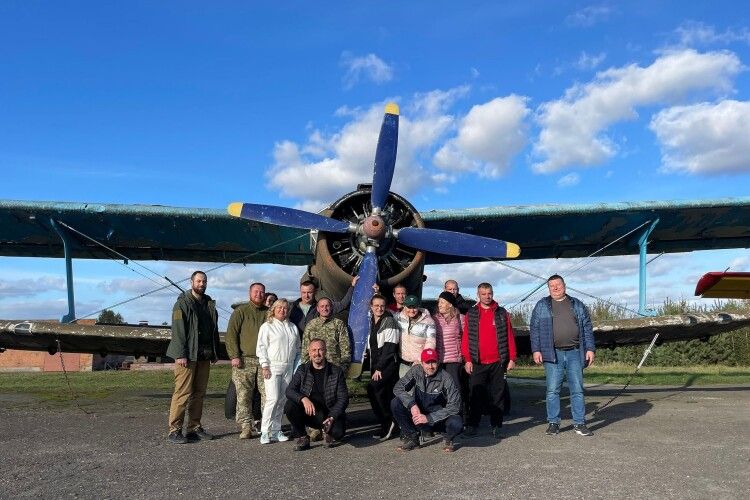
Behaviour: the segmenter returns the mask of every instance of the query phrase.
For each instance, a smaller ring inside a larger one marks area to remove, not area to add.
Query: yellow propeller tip
[[[507,258],[515,258],[519,256],[520,254],[520,248],[517,244],[508,242],[506,244],[506,250]]]
[[[240,217],[242,209],[243,203],[239,202],[234,202],[236,203],[231,203],[227,208],[227,212],[231,215],[236,217]]]
[[[395,115],[399,115],[400,112],[399,107],[396,103],[390,103],[386,104],[385,109],[385,113]]]

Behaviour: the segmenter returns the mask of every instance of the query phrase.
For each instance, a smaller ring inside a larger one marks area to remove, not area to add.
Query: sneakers
[[[241,429],[240,435],[240,439],[248,439],[255,438],[259,436],[259,434],[255,427],[251,425],[243,425]]]
[[[310,448],[310,439],[307,435],[300,437],[296,440],[294,450],[297,451],[302,451],[306,450]]]
[[[419,438],[418,433],[414,435],[409,435],[405,436],[401,445],[396,449],[399,451],[410,451],[416,448],[420,448]]]
[[[215,437],[211,434],[205,431],[202,427],[199,427],[194,430],[187,433],[185,437],[188,441],[193,442],[204,440],[213,440]]]
[[[503,429],[499,426],[495,426],[492,430],[492,434],[495,439],[500,440],[502,439],[502,435],[501,430]]]
[[[280,442],[284,442],[289,441],[290,438],[287,436],[281,431],[275,431],[272,435],[272,440],[274,440]]]
[[[560,427],[559,423],[554,423],[550,422],[546,430],[546,435],[555,435],[559,434],[560,428]]]
[[[260,438],[260,444],[269,444],[272,442],[268,433],[262,432]]]
[[[184,436],[181,431],[174,431],[169,433],[167,439],[169,443],[176,444],[184,444],[188,443],[188,439]]]
[[[477,436],[477,431],[476,427],[472,426],[466,426],[462,434],[466,437],[473,437]]]
[[[445,439],[443,443],[443,451],[447,453],[451,453],[455,451],[455,446],[452,440],[446,439]]]
[[[588,429],[585,424],[575,424],[573,427],[574,431],[579,435],[584,436],[593,436],[593,432]]]

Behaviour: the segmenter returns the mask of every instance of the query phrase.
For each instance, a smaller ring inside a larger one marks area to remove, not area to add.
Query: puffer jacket
[[[437,313],[432,316],[435,323],[436,329],[436,344],[441,363],[451,363],[462,362],[461,345],[462,333],[463,315],[455,315],[449,323],[442,314]]]
[[[436,348],[436,331],[435,324],[431,316],[427,310],[420,308],[420,315],[418,321],[411,321],[406,315],[405,309],[399,314],[397,319],[401,334],[400,349],[399,354],[402,360],[411,363],[421,361],[421,352],[427,348]]]

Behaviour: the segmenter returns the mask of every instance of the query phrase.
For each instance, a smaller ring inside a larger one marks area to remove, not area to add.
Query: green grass
[[[644,366],[632,380],[631,385],[676,385],[683,386],[725,384],[750,384],[750,367],[733,367],[717,365],[709,366],[655,367]],[[585,383],[624,385],[635,370],[635,366],[622,363],[611,363],[604,365],[595,365],[583,371]],[[531,367],[524,366],[515,368],[509,376],[519,379],[529,379],[544,380],[544,368],[535,366]]]

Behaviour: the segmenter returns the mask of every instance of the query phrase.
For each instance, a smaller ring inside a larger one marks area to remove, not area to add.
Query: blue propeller
[[[397,152],[399,116],[399,107],[394,103],[390,103],[386,105],[384,118],[382,123],[376,151],[371,196],[371,205],[374,210],[383,208],[389,192],[394,172]]]
[[[295,209],[268,205],[237,202],[230,204],[227,210],[230,215],[256,221],[297,228],[326,231],[336,233],[348,233],[350,225],[348,221],[342,221],[313,213]]]
[[[369,247],[364,255],[358,274],[359,278],[353,290],[348,319],[348,324],[352,334],[353,342],[353,363],[358,363],[360,367],[354,368],[360,370],[363,359],[370,327],[369,310],[369,304],[374,292],[373,287],[377,280],[378,266],[377,258],[374,247]]]
[[[517,257],[520,253],[520,249],[517,244],[495,239],[457,232],[425,228],[406,227],[397,230],[396,237],[402,243],[411,247],[425,251],[450,255],[473,257],[506,258]]]

